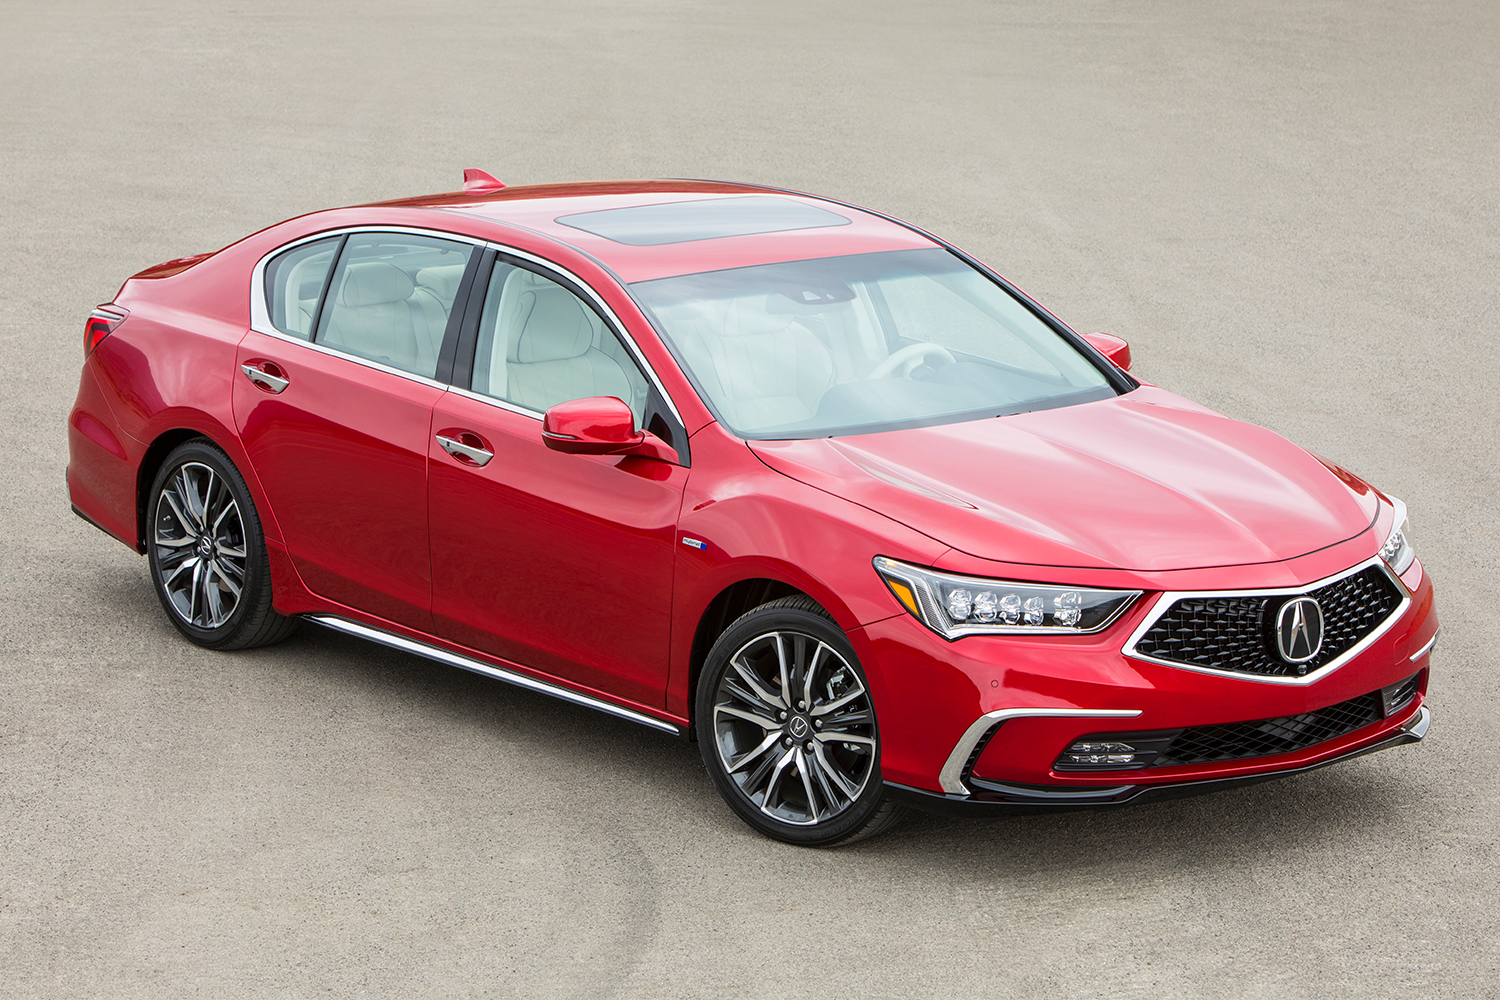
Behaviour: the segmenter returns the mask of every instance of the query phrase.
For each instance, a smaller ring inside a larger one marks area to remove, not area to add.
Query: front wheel
[[[269,563],[259,518],[243,478],[224,452],[204,439],[184,443],[168,455],[151,486],[147,543],[151,574],[159,598],[173,624],[194,643],[213,649],[228,650],[270,645],[294,632],[298,619],[282,616],[273,610]]]
[[[776,839],[807,846],[833,846],[863,839],[888,827],[898,816],[898,806],[885,800],[880,771],[879,731],[868,687],[850,643],[824,610],[807,597],[792,597],[770,602],[743,615],[723,633],[710,651],[698,683],[695,730],[706,768],[725,801],[751,826]]]

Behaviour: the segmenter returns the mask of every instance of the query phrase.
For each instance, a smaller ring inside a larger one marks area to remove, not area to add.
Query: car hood
[[[750,447],[768,466],[792,478],[881,513],[972,556],[1021,564],[1159,571],[1271,562],[1293,558],[1349,539],[1371,526],[1379,507],[1375,494],[1356,480],[1349,485],[1315,457],[1270,431],[1219,415],[1159,389],[1143,387],[1127,395],[1096,402],[996,418],[838,438],[750,442]]]

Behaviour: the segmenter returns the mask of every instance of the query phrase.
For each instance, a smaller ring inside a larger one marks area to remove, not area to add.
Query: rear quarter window
[[[280,332],[304,340],[311,340],[320,301],[342,237],[334,237],[298,246],[275,257],[267,265],[265,271],[266,301],[271,323]]]

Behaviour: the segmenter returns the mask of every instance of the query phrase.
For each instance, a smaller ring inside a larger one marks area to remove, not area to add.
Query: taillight
[[[115,330],[129,315],[128,310],[112,304],[98,306],[92,313],[86,323],[84,339],[85,359],[89,356],[102,340]]]

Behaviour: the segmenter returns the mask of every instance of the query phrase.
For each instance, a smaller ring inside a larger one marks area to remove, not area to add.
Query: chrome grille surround
[[[1266,589],[1177,592],[1163,592],[1123,646],[1121,652],[1132,658],[1177,669],[1256,682],[1292,686],[1307,686],[1328,675],[1356,657],[1386,633],[1411,605],[1411,594],[1384,562],[1377,556],[1330,576],[1301,586]],[[1156,656],[1138,649],[1139,642],[1181,601],[1212,599],[1224,601],[1266,597],[1292,597],[1303,596],[1364,572],[1375,566],[1395,587],[1401,598],[1392,611],[1356,643],[1333,659],[1303,676],[1276,676],[1196,664]]]

